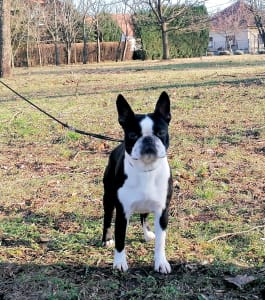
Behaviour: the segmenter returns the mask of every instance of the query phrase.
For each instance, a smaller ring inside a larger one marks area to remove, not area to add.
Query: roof
[[[128,37],[133,37],[134,35],[134,30],[132,18],[132,15],[128,14],[111,14],[111,17],[114,22],[116,22],[119,27],[124,35]],[[88,24],[93,22],[93,18],[91,16],[87,16],[86,19],[86,21]]]
[[[36,3],[41,4],[45,4],[46,2],[46,0],[28,0],[28,2]]]
[[[211,23],[210,27],[212,31],[217,31],[224,30],[225,25],[227,28],[231,27],[235,28],[235,27],[239,28],[256,27],[254,19],[253,14],[250,7],[245,1],[241,0],[239,0],[230,6],[219,12],[214,15],[211,19]]]
[[[132,17],[130,14],[113,14],[111,15],[113,20],[116,21],[116,22],[121,29],[124,35],[131,37],[135,36],[134,35],[134,30],[133,26]]]

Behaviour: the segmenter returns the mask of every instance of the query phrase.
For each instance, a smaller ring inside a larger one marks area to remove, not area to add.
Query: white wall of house
[[[210,52],[211,51],[216,51],[220,48],[225,49],[225,44],[226,40],[225,38],[225,34],[217,33],[219,32],[215,32],[211,31],[209,35],[210,39],[208,48]]]
[[[248,32],[249,48],[249,52],[252,53],[256,53],[258,50],[263,49],[264,49],[264,46],[260,37],[257,29],[249,29]]]
[[[243,50],[244,52],[255,53],[260,49],[263,48],[261,41],[258,41],[258,31],[255,29],[248,28],[237,32],[226,33],[222,33],[213,31],[210,32],[209,36],[210,38],[208,48],[209,51],[217,51],[221,49],[226,50],[227,50],[227,44],[226,35],[233,36],[234,36],[234,42],[231,43],[232,49],[233,50]]]
[[[245,30],[240,31],[235,34],[237,44],[237,48],[240,50],[242,50],[246,52],[249,52],[249,46],[248,33],[248,29],[243,29]]]
[[[132,52],[136,50],[136,39],[134,37],[130,36],[128,36],[124,33],[122,33],[121,38],[121,42],[125,42],[127,40],[129,43],[130,47],[130,51],[132,51]]]

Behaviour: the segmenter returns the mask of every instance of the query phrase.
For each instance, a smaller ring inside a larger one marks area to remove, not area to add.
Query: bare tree
[[[28,15],[27,10],[25,3],[18,0],[12,0],[11,3],[12,12],[10,21],[11,27],[11,34],[12,58],[11,56],[12,65],[14,68],[14,63],[17,52],[26,41],[27,37],[28,26],[27,25],[28,21],[27,20]]]
[[[67,64],[71,63],[71,55],[72,45],[75,41],[79,30],[79,26],[81,22],[81,19],[79,14],[74,4],[74,0],[64,0],[62,3],[61,12],[60,10],[61,16],[61,21],[62,23],[61,28],[62,34],[62,38],[66,45],[67,59]]]
[[[102,0],[87,0],[86,4],[87,6],[87,13],[88,15],[86,19],[87,24],[91,29],[94,32],[96,40],[97,48],[97,62],[101,62],[101,48],[102,34],[100,26],[100,15],[107,12],[107,10],[110,5],[111,4],[106,2],[108,1]]]
[[[114,2],[113,4],[113,8],[115,8],[115,15],[114,20],[116,17],[116,21],[121,28],[122,33],[120,39],[116,55],[116,60],[117,62],[120,58],[122,62],[123,61],[125,60],[130,34],[133,35],[133,23],[133,19],[132,17],[134,13],[134,9],[131,7],[134,7],[130,1],[131,0],[124,0],[120,2]],[[121,46],[123,45],[123,49],[121,49],[122,47]]]
[[[0,77],[6,77],[10,75],[11,75],[11,43],[10,22],[10,1],[8,0],[0,0]]]
[[[37,47],[39,60],[39,65],[42,66],[43,59],[42,58],[41,45],[41,41],[45,39],[47,35],[45,27],[43,21],[42,12],[43,8],[41,3],[39,2],[31,2],[30,4],[29,2],[31,12],[30,25],[30,34],[33,41],[31,42]]]
[[[263,0],[249,0],[247,1],[250,6],[250,10],[253,15],[255,23],[264,46],[265,48],[265,1]]]
[[[126,6],[125,2],[128,1],[116,0],[109,1],[103,0],[79,0],[78,10],[79,10],[82,16],[83,41],[83,63],[87,63],[88,59],[88,36],[93,34],[95,38],[97,45],[97,61],[100,62],[101,58],[101,42],[103,38],[102,26],[104,22],[105,16],[109,15],[108,12],[119,13],[124,12],[124,7]],[[126,18],[125,22],[128,20]]]
[[[59,14],[60,10],[62,9],[62,5],[60,1],[56,0],[46,0],[45,7],[43,7],[42,15],[43,19],[43,21],[46,27],[52,38],[54,44],[55,50],[55,63],[56,65],[60,65],[60,58],[59,41],[60,43],[59,33],[61,29],[61,23],[62,25],[60,18],[61,18],[61,14]]]
[[[143,0],[145,1],[131,2],[131,7],[141,8],[142,11],[147,10],[151,11],[161,32],[162,39],[163,59],[169,59],[169,50],[168,33],[171,31],[178,31],[187,32],[198,31],[204,29],[208,26],[207,22],[208,18],[192,14],[192,8],[198,6],[203,5],[205,1],[199,0],[189,0],[191,1],[181,0],[174,1],[170,0]],[[177,19],[180,22],[176,22]],[[181,20],[185,20],[184,22]]]
[[[93,1],[90,3],[90,7],[89,11],[90,15],[92,18],[92,23],[96,37],[97,51],[97,62],[100,62],[101,60],[101,44],[100,44],[102,40],[102,33],[100,29],[99,18],[102,13],[106,12],[107,4],[105,1],[106,0],[102,0],[98,1]]]
[[[83,64],[87,64],[88,60],[88,29],[89,27],[87,21],[89,8],[90,4],[90,0],[79,0],[78,9],[81,15],[82,32],[83,44]]]

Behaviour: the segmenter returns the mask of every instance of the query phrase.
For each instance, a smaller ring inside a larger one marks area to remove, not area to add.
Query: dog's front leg
[[[155,233],[156,237],[155,244],[155,271],[165,274],[171,273],[171,267],[166,258],[165,250],[166,230],[168,222],[168,213],[167,209],[164,209],[162,213],[156,213],[155,218]]]
[[[127,260],[126,259],[125,244],[125,240],[127,225],[127,220],[124,213],[123,209],[119,207],[116,210],[115,232],[115,244],[114,259],[113,268],[124,272],[128,270]]]

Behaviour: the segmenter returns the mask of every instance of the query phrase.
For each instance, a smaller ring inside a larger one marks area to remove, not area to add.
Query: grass
[[[4,81],[15,89],[58,118],[77,128],[121,138],[122,133],[117,121],[115,102],[118,93],[122,93],[139,113],[152,111],[155,101],[164,89],[170,94],[172,105],[172,121],[170,127],[171,143],[169,151],[169,159],[176,188],[171,205],[167,244],[167,255],[173,267],[172,275],[164,276],[153,272],[153,241],[149,244],[144,243],[138,217],[134,216],[130,223],[127,238],[127,250],[130,267],[129,273],[123,274],[112,270],[113,250],[100,247],[102,220],[102,177],[109,153],[116,143],[96,140],[66,131],[1,86],[0,129],[0,178],[0,299],[231,299],[264,299],[265,287],[265,231],[264,226],[265,188],[264,184],[265,172],[264,150],[265,146],[264,57],[243,55],[238,57],[215,57],[182,60],[114,63],[23,69],[15,69],[13,77]],[[254,276],[254,280],[239,287],[226,281],[227,276],[234,277],[238,275]]]

